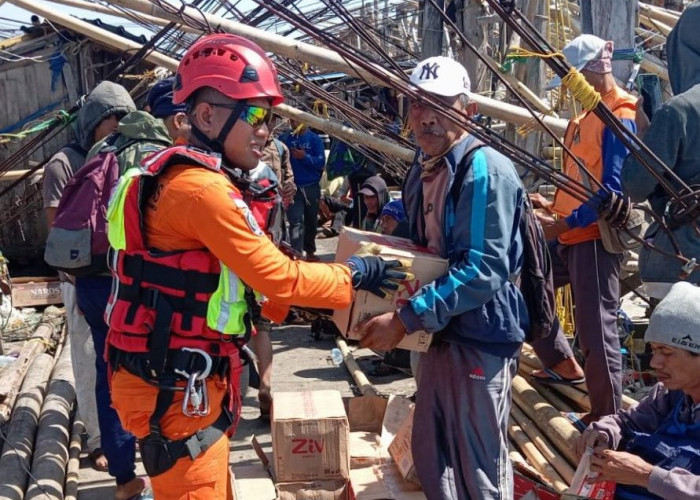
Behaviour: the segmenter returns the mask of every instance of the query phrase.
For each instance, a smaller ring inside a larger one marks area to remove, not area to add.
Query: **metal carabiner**
[[[208,415],[210,410],[209,406],[208,393],[206,381],[201,378],[200,372],[194,372],[189,375],[187,384],[184,390],[182,409],[183,414],[188,417],[199,416],[204,416]]]

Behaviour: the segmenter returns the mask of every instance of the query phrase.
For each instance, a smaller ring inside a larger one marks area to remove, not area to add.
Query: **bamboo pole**
[[[20,170],[12,170],[0,173],[0,182],[13,182],[21,178],[22,176],[27,174],[30,170],[24,169]],[[36,171],[35,171],[34,175],[38,176],[43,177],[44,168],[42,168]]]
[[[555,450],[539,429],[525,414],[517,405],[512,405],[510,415],[517,425],[521,428],[547,461],[557,472],[568,486],[572,482],[575,472],[574,468],[569,465]]]
[[[271,33],[217,16],[199,11],[191,7],[183,5],[182,9],[183,15],[188,15],[198,19],[205,18],[211,26],[227,32],[243,36],[254,41],[266,50],[293,59],[306,62],[333,71],[339,71],[361,78],[369,83],[390,88],[397,78],[376,65],[385,73],[386,77],[377,77],[349,63],[338,54],[329,49],[298,41],[291,38]],[[471,97],[478,106],[480,113],[520,125],[532,122],[533,117],[526,109],[482,96],[474,93]],[[182,19],[145,0],[113,0],[113,3],[129,9],[182,24]],[[543,120],[555,133],[563,135],[568,124],[567,120],[543,116]],[[28,0],[9,0],[13,2],[28,3]]]
[[[572,464],[576,463],[578,458],[573,453],[575,443],[580,434],[568,420],[561,415],[559,411],[546,402],[542,396],[521,376],[515,376],[512,384],[513,398],[516,402],[537,425],[556,447],[567,459]]]
[[[557,491],[562,492],[568,488],[568,485],[557,472],[528,437],[520,426],[511,419],[509,419],[508,432],[509,436],[528,460],[530,464],[548,480]]]
[[[357,384],[362,394],[366,396],[378,396],[379,394],[375,387],[370,382],[360,368],[350,350],[345,340],[340,337],[336,337],[336,344],[343,355],[345,365],[348,370]]]
[[[520,426],[514,422],[511,417],[508,422],[508,435],[511,439],[525,456],[530,464],[534,467],[536,471],[543,475],[552,486],[558,491],[564,491],[568,486],[554,468],[540,452],[535,445],[527,436]]]
[[[0,381],[0,426],[8,421],[16,398],[20,389],[23,380],[33,361],[39,354],[44,353],[51,344],[51,341],[56,331],[55,325],[48,321],[48,317],[45,313],[41,323],[37,327],[32,338],[26,341],[22,347],[18,359],[13,362]]]
[[[54,366],[55,358],[49,354],[43,353],[35,357],[24,380],[6,432],[7,438],[0,457],[0,498],[22,498],[26,489],[35,443],[36,431],[48,381]]]
[[[537,383],[536,379],[531,378],[532,371],[541,368],[538,366],[534,367],[527,364],[525,360],[521,358],[518,369],[518,373],[527,379],[533,386],[544,398],[550,404],[562,412],[568,413],[574,411],[574,409],[549,387],[545,384]]]
[[[39,420],[39,424],[36,436],[36,446],[31,469],[32,476],[25,496],[25,500],[42,499],[49,499],[63,500],[63,495],[66,471],[69,455],[69,445],[71,429],[71,418],[74,408],[75,398],[74,379],[70,355],[70,337],[66,337],[64,348],[53,370]]]
[[[275,113],[288,118],[292,118],[305,123],[313,127],[352,143],[361,144],[380,152],[409,162],[414,159],[415,154],[412,150],[370,135],[356,131],[345,126],[340,122],[320,118],[287,105],[283,104],[275,107]],[[54,11],[45,7],[40,7],[25,0],[8,0],[16,5],[41,15],[53,21],[68,27],[113,48],[120,50],[137,50],[140,45],[112,34],[100,28]],[[146,58],[150,61],[174,72],[179,64],[177,60],[153,51]],[[176,23],[179,18],[175,18]]]
[[[674,13],[671,11],[647,4],[638,1],[639,12],[649,18],[660,22],[672,28],[675,26],[679,19],[681,13]]]
[[[662,79],[666,81],[670,81],[669,79],[668,70],[665,64],[658,58],[652,54],[646,53],[645,54],[640,66],[644,71],[658,75]]]
[[[665,24],[655,19],[653,19],[645,15],[640,15],[639,18],[640,24],[656,30],[666,37],[671,33],[672,27]]]
[[[82,421],[74,416],[71,437],[69,445],[69,457],[66,470],[66,477],[64,491],[64,500],[77,500],[79,483],[80,456],[82,445],[82,441],[81,436],[85,429]]]
[[[112,8],[106,7],[100,4],[83,0],[52,0],[50,2],[78,8],[124,18],[131,19],[126,13]],[[161,26],[165,26],[171,23],[171,21],[157,17],[141,13],[132,13],[135,19],[139,19],[147,22]],[[186,25],[182,24],[176,29],[190,33],[200,33],[199,31]]]

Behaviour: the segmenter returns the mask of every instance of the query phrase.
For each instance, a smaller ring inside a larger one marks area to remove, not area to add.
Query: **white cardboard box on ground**
[[[412,406],[409,412],[396,435],[389,446],[389,453],[396,464],[403,478],[414,483],[419,484],[419,480],[417,476],[412,453],[411,441],[414,411]]]
[[[387,450],[381,446],[380,435],[374,432],[356,431],[350,433],[350,442],[349,446],[350,462],[351,469],[373,465],[379,465],[387,461],[391,460]]]
[[[235,465],[232,469],[232,480],[234,500],[275,500],[278,496],[273,482],[261,464],[250,464],[248,465]]]
[[[395,464],[390,462],[377,466],[371,466],[350,470],[349,500],[425,500],[426,496],[419,486],[403,479]]]
[[[343,263],[366,243],[373,243],[379,245],[381,249],[379,255],[387,260],[401,258],[412,261],[412,269],[415,279],[403,281],[401,290],[393,296],[391,301],[380,298],[366,291],[357,291],[353,302],[349,308],[334,311],[333,320],[343,335],[350,339],[360,340],[351,330],[357,323],[386,312],[393,311],[407,304],[408,299],[425,284],[445,274],[449,263],[428,249],[419,246],[407,239],[352,229],[345,227],[340,232],[335,260]],[[405,337],[396,347],[418,351],[427,351],[433,336],[423,331],[419,331]]]
[[[327,479],[325,480],[320,480],[297,482],[277,483],[277,488],[279,495],[279,500],[347,500],[347,487],[348,481],[345,479]]]
[[[315,481],[325,479],[349,479],[349,456],[348,452],[349,424],[339,391],[327,391],[279,392],[274,394],[271,428],[273,449],[273,461],[277,482]]]

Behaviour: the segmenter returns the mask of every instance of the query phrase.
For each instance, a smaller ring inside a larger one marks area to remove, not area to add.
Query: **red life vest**
[[[133,353],[149,353],[150,369],[153,375],[160,374],[165,368],[169,350],[179,350],[184,347],[201,349],[212,357],[231,358],[238,356],[238,346],[232,340],[245,335],[245,330],[236,335],[225,335],[207,325],[208,302],[218,287],[222,267],[218,259],[207,249],[163,252],[147,248],[144,233],[143,208],[157,184],[157,177],[170,165],[186,165],[220,171],[220,159],[190,147],[176,146],[164,150],[146,159],[141,170],[135,175],[126,174],[120,182],[129,183],[115,192],[115,198],[122,197],[124,248],[116,250],[110,264],[116,281],[105,314],[109,325],[108,344],[122,351]]]

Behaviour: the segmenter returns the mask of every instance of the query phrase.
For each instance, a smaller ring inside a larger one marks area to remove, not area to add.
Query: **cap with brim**
[[[361,194],[367,196],[377,196],[377,193],[370,188],[368,187],[364,187],[358,191],[358,194]]]
[[[410,82],[413,86],[435,95],[447,97],[453,97],[462,94],[469,95],[470,89],[470,79],[467,71],[463,65],[453,59],[442,56],[434,56],[419,62],[410,75]]]
[[[595,59],[600,54],[607,41],[593,35],[585,34],[575,38],[565,45],[562,51],[568,63],[578,71],[580,71],[585,67],[587,63]],[[558,87],[562,84],[561,78],[556,74],[547,84],[545,88],[548,90]]]

